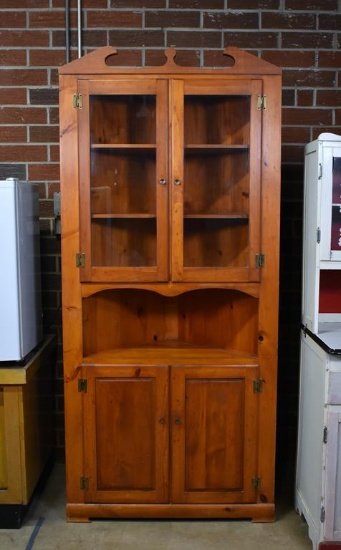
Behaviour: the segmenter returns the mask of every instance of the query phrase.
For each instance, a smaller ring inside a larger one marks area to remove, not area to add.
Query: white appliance
[[[13,178],[0,181],[0,348],[0,361],[23,361],[26,355],[42,341],[42,319],[40,269],[39,224],[38,207],[38,194],[36,188],[33,184]]]

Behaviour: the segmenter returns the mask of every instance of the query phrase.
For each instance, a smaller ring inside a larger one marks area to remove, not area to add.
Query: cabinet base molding
[[[85,504],[77,503],[75,504],[67,504],[66,510],[67,514],[67,521],[72,522],[89,522],[93,519],[142,519],[184,519],[188,518],[199,519],[249,519],[255,522],[273,522],[275,519],[275,507],[273,503],[261,504],[229,505],[231,504],[213,505],[192,505],[170,504],[155,505],[133,504]]]

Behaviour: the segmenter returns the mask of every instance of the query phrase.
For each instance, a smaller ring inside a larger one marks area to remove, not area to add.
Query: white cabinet
[[[295,500],[297,509],[306,519],[314,550],[318,550],[323,542],[341,541],[341,137],[327,133],[307,145],[305,151],[305,181],[304,210],[302,316],[299,417],[297,467]]]
[[[319,542],[341,540],[341,356],[329,353],[322,343],[302,331],[301,344],[301,365],[298,449],[296,491],[296,506],[299,512],[305,516],[309,529],[309,535],[312,540],[314,550],[318,549]]]

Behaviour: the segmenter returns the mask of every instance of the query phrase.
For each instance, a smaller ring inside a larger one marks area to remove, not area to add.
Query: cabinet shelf
[[[184,217],[186,219],[199,219],[207,220],[205,219],[211,220],[209,219],[216,220],[242,220],[246,222],[249,220],[248,215],[239,213],[233,213],[231,214],[185,214]]]
[[[204,143],[202,144],[189,144],[185,145],[185,153],[194,154],[198,154],[198,153],[202,154],[221,153],[240,152],[244,152],[249,150],[249,145],[242,145],[210,144]]]
[[[102,214],[98,213],[100,214],[92,214],[91,218],[94,219],[155,219],[156,215],[154,214],[142,213],[130,213],[118,214],[114,213],[106,214]]]
[[[187,343],[182,343],[178,342],[163,342],[153,346],[140,346],[132,348],[120,348],[108,350],[92,354],[83,358],[83,366],[102,365],[141,365],[170,364],[174,365],[178,364],[185,365],[207,365],[207,364],[220,366],[239,365],[257,365],[258,361],[256,356],[248,353],[232,350],[228,350],[198,346],[194,346]]]
[[[116,143],[112,144],[108,143],[103,144],[99,143],[91,144],[91,150],[95,151],[98,150],[111,150],[121,152],[132,153],[136,153],[155,152],[156,148],[156,144],[124,144]]]

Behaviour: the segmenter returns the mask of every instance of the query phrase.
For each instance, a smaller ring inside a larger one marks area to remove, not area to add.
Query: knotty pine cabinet
[[[175,49],[167,49],[163,66],[134,68],[120,67],[120,54],[106,46],[60,68],[63,337],[65,396],[67,491],[67,519],[82,522],[97,517],[198,517],[251,518],[255,521],[271,521],[274,517],[274,478],[277,350],[281,69],[233,47],[221,52],[222,68],[190,68],[177,65]]]

